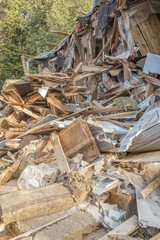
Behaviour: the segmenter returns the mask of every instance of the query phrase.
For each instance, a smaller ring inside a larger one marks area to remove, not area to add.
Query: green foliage
[[[51,29],[65,31],[70,33],[73,29],[75,25],[77,17],[77,16],[81,16],[80,12],[88,12],[91,8],[92,4],[92,0],[87,0],[89,1],[83,0],[55,0],[57,1],[53,1],[53,4],[51,10],[47,15],[47,22]]]
[[[51,51],[53,47],[48,45],[47,46],[47,42],[55,43],[60,41],[64,36],[52,34],[49,30],[58,30],[67,32],[71,32],[75,25],[76,18],[79,14],[78,11],[89,11],[92,4],[92,0],[78,0],[32,0],[0,0],[0,68],[0,84],[7,78],[16,78],[22,76],[23,72],[21,62],[21,55],[24,54],[35,56],[46,51]]]

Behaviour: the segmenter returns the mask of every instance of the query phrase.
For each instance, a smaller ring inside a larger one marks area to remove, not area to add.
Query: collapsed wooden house
[[[92,9],[87,15],[78,18],[75,30],[70,34],[54,31],[53,33],[65,35],[65,39],[50,52],[29,60],[28,64],[22,55],[22,62],[25,75],[22,79],[7,79],[3,86],[0,98],[0,128],[1,132],[0,137],[0,205],[2,209],[0,227],[0,239],[11,239],[14,235],[16,240],[37,240],[41,239],[60,240],[67,239],[86,240],[90,239],[101,240],[115,239],[124,240],[138,239],[141,231],[144,239],[159,239],[160,219],[159,207],[160,201],[159,181],[160,165],[159,161],[160,147],[160,82],[159,57],[160,51],[160,0],[94,0]],[[29,74],[29,65],[37,65],[39,70],[37,74]]]
[[[113,66],[118,63],[123,65],[124,73],[124,80],[129,80],[130,76],[130,73],[128,69],[128,62],[130,62],[130,66],[134,68],[136,62],[145,56],[149,53],[160,55],[160,46],[159,42],[160,36],[160,22],[159,18],[160,8],[160,2],[157,0],[139,0],[118,1],[114,0],[110,1],[102,0],[94,0],[92,10],[84,16],[77,18],[77,22],[75,30],[70,34],[60,32],[54,31],[52,32],[66,35],[64,41],[61,41],[58,47],[54,48],[51,52],[43,54],[30,61],[38,65],[41,72],[43,68],[48,67],[51,72],[64,72],[71,75],[73,71],[81,61],[83,63],[81,71],[83,73],[92,73],[83,78],[82,81],[76,79],[76,85],[90,85],[93,99],[97,98],[97,87],[98,81],[103,77],[93,73],[106,72],[111,68],[110,64]],[[120,72],[115,70],[112,74],[115,75]],[[82,98],[77,98],[76,102],[82,101]]]

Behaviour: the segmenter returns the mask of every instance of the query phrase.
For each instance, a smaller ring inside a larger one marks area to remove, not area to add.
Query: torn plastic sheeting
[[[48,184],[48,179],[52,180],[51,179],[52,175],[58,170],[44,163],[42,163],[42,164],[34,166],[28,166],[24,169],[19,178],[17,184],[18,182],[18,187],[22,190],[33,189],[47,186]]]
[[[117,150],[115,146],[113,144],[111,139],[107,137],[106,136],[104,131],[103,128],[100,123],[96,121],[93,117],[89,117],[87,120],[87,123],[94,138],[97,146],[100,152],[116,152]]]
[[[104,121],[98,121],[101,125],[102,126],[105,133],[107,133],[121,135],[127,134],[129,130],[126,128],[115,124],[110,122]]]
[[[119,151],[117,152],[126,152],[124,151],[131,152],[144,152],[148,151],[159,150],[160,148],[160,101],[159,101],[148,108],[148,109],[139,120],[128,134],[122,139]]]
[[[127,49],[125,50],[130,50],[134,48],[135,46],[134,39],[133,41],[132,35],[130,31],[130,24],[129,17],[127,13],[128,12],[123,12],[123,15],[119,17],[118,18],[118,23],[121,39],[123,47],[124,50],[125,48],[126,43],[127,45]]]

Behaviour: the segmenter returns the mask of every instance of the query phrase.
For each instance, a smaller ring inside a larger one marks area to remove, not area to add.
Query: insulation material
[[[148,108],[148,109],[140,119],[135,125],[133,129],[122,139],[120,147],[119,152],[126,152],[124,151],[131,152],[144,152],[148,151],[159,150],[160,148],[160,101],[159,101]]]

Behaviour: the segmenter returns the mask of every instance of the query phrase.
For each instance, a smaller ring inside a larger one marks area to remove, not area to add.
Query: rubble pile
[[[7,79],[2,88],[0,99],[0,217],[0,239],[31,240],[93,239],[100,240],[148,239],[153,240],[160,239],[160,164],[159,160],[160,150],[160,48],[159,36],[160,24],[159,18],[160,6],[159,0],[127,0],[94,0],[93,6],[90,12],[83,16],[78,18],[75,30],[70,34],[54,31],[53,34],[61,34],[66,37],[55,50],[27,60],[22,56],[24,75],[21,79]],[[31,66],[37,66],[38,72],[34,75],[31,70]]]

